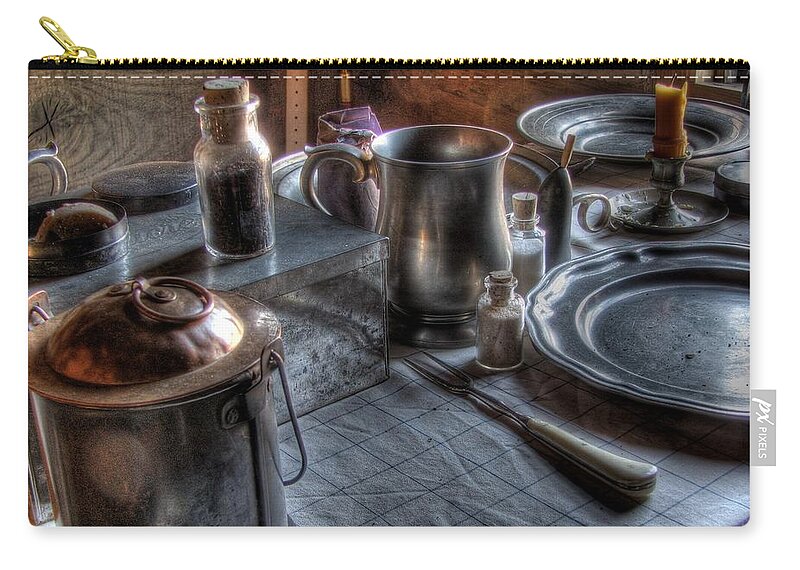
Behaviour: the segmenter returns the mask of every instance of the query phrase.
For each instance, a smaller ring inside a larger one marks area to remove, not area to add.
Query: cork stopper
[[[236,78],[213,79],[204,83],[203,94],[205,103],[209,105],[233,105],[245,103],[249,100],[250,96],[249,91],[249,84],[247,80]]]
[[[489,272],[489,281],[492,283],[496,283],[500,284],[511,283],[514,278],[512,272],[508,270],[497,270]]]
[[[515,220],[523,222],[532,222],[536,220],[537,200],[537,196],[530,192],[520,192],[512,195],[512,204],[513,216]]]

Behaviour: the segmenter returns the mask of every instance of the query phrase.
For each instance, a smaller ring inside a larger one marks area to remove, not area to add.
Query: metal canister
[[[741,214],[749,215],[750,205],[750,160],[745,161],[734,161],[723,164],[716,169],[714,179],[715,196],[727,204],[731,211]]]
[[[291,405],[284,369],[280,324],[271,312],[258,302],[238,294],[209,291],[190,281],[169,276],[147,280],[139,278],[98,291],[68,313],[54,317],[29,332],[29,390],[56,523],[83,526],[227,525],[287,525],[287,520],[272,390],[272,371],[278,368],[290,409]],[[299,474],[290,483],[298,480],[306,466],[302,440],[298,441],[304,460]],[[296,416],[291,412],[296,435],[299,439]]]

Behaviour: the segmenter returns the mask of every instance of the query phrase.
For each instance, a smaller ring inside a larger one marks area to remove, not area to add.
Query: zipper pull
[[[41,59],[44,61],[54,61],[58,63],[66,62],[88,64],[98,64],[99,62],[95,51],[90,48],[78,46],[74,43],[64,30],[51,18],[44,16],[39,19],[39,23],[56,42],[66,51],[61,55],[56,55],[46,56]],[[85,53],[82,57],[81,52]]]

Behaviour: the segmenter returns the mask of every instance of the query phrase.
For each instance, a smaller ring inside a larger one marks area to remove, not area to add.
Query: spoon
[[[516,422],[538,440],[560,456],[564,458],[587,474],[629,497],[640,498],[648,496],[655,488],[658,470],[654,465],[624,458],[599,448],[547,422],[517,412],[501,401],[487,393],[472,386],[472,377],[459,369],[454,367],[424,351],[423,354],[450,374],[446,378],[420,362],[409,358],[404,359],[407,365],[425,378],[454,393],[472,396],[492,409]]]

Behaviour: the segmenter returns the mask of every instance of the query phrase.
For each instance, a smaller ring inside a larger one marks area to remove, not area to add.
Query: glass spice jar
[[[272,184],[272,157],[266,140],[258,131],[256,110],[259,104],[258,96],[249,94],[249,84],[245,79],[214,79],[204,84],[203,94],[193,106],[200,116],[201,138],[194,149],[194,161],[199,193],[206,249],[215,256],[228,259],[243,259],[261,255],[271,250],[275,244],[274,200]]]
[[[492,370],[508,370],[521,366],[523,359],[523,344],[525,300],[515,292],[517,281],[510,270],[492,271],[485,279],[486,292],[482,294],[477,303],[476,360],[479,365]]]
[[[545,233],[538,227],[537,204],[537,198],[535,194],[528,192],[520,192],[512,195],[512,209],[510,233],[513,254],[512,259],[512,271],[518,282],[518,290],[524,296],[539,283],[544,273],[545,266],[544,261]]]

